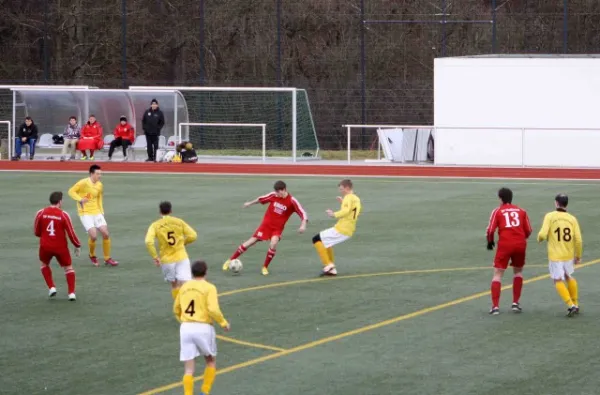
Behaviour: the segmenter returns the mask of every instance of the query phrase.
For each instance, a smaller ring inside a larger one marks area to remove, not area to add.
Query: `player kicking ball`
[[[550,277],[554,282],[557,293],[568,307],[567,316],[571,317],[579,313],[578,284],[573,276],[574,270],[574,265],[579,264],[581,260],[583,245],[581,231],[576,217],[567,212],[568,196],[564,194],[560,194],[555,197],[556,210],[545,215],[542,226],[537,238],[539,243],[547,240]]]
[[[489,314],[496,315],[500,313],[499,304],[501,292],[503,275],[509,264],[513,267],[513,296],[512,311],[517,313],[521,312],[520,300],[523,283],[523,268],[525,264],[527,240],[533,231],[526,211],[512,203],[513,193],[509,188],[501,188],[498,192],[498,197],[500,201],[500,206],[493,210],[490,219],[486,232],[487,240],[487,249],[492,251],[495,246],[494,237],[497,228],[499,236],[498,245],[493,263],[494,271],[491,286],[492,307]]]
[[[219,324],[227,333],[230,329],[230,325],[221,312],[218,301],[217,290],[214,285],[206,281],[207,265],[205,261],[195,261],[191,268],[193,279],[184,284],[173,305],[173,311],[176,318],[180,323],[180,359],[184,364],[184,374],[183,379],[184,395],[194,395],[194,387],[195,359],[200,356],[204,357],[206,364],[203,377],[203,383],[201,387],[201,395],[209,395],[216,376],[216,360],[217,350],[215,329],[213,323]]]
[[[70,301],[76,301],[75,288],[75,272],[72,266],[72,262],[67,240],[67,235],[75,249],[75,255],[79,256],[81,244],[74,230],[70,217],[67,212],[62,210],[62,192],[53,192],[50,196],[50,206],[40,210],[37,212],[34,223],[34,234],[40,239],[39,250],[39,257],[41,264],[41,272],[48,287],[50,297],[56,297],[57,291],[53,279],[50,264],[52,258],[56,258],[59,264],[64,270],[68,288],[68,297]]]
[[[263,218],[262,222],[251,238],[240,245],[234,253],[223,265],[222,269],[225,271],[229,270],[229,265],[232,260],[236,259],[259,241],[270,241],[269,248],[262,269],[262,274],[266,276],[269,274],[268,268],[276,253],[277,247],[286,224],[293,213],[296,213],[301,219],[301,225],[297,232],[301,233],[305,232],[308,219],[307,214],[297,199],[288,193],[286,183],[282,181],[277,181],[274,185],[274,192],[259,197],[249,202],[244,203],[244,209],[256,204],[269,204]]]
[[[171,283],[172,290],[171,291],[173,299],[176,298],[180,288],[185,282],[191,279],[190,262],[185,246],[193,242],[197,239],[197,234],[195,230],[189,226],[186,222],[179,218],[172,216],[172,204],[167,201],[159,203],[159,210],[162,218],[152,223],[148,229],[145,239],[146,247],[156,266],[161,267],[165,280]],[[160,257],[158,254],[155,247],[155,238],[159,241]]]
[[[322,231],[313,237],[313,243],[323,265],[321,275],[333,276],[337,275],[337,270],[334,261],[334,255],[333,246],[343,242],[351,238],[356,229],[356,223],[362,209],[361,202],[358,196],[354,193],[352,181],[348,179],[344,179],[337,185],[342,196],[337,198],[341,205],[341,209],[335,212],[330,209],[326,210],[327,216],[338,219],[335,226]]]
[[[102,173],[101,167],[97,165],[92,165],[89,169],[89,177],[80,180],[68,190],[69,196],[77,202],[78,213],[81,221],[88,235],[89,254],[89,258],[94,266],[99,266],[98,260],[96,256],[96,243],[98,232],[103,236],[103,252],[105,265],[110,266],[117,266],[118,262],[111,257],[111,241],[106,221],[104,217],[103,200],[103,185],[101,181]]]

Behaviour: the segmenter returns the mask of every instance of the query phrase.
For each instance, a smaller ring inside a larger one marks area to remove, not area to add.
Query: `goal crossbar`
[[[204,126],[217,127],[252,127],[261,128],[262,134],[262,161],[265,162],[266,160],[266,123],[200,123],[186,122],[184,123],[179,123],[178,130],[178,134],[177,138],[179,143],[183,142],[182,141],[182,128],[185,126],[196,126],[200,127]]]

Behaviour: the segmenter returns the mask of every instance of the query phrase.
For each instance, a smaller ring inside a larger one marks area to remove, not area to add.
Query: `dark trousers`
[[[21,138],[16,138],[15,141],[15,157],[20,158],[22,154],[22,146],[25,145],[29,146],[29,154],[32,159],[35,153],[35,149],[36,139],[28,138],[24,143]]]
[[[111,141],[108,155],[110,159],[111,158],[116,147],[117,147],[121,146],[123,151],[123,156],[126,157],[127,155],[127,150],[129,146],[131,146],[132,143],[128,140],[119,137]]]
[[[159,139],[159,135],[150,135],[146,134],[148,160],[156,161],[156,153],[158,149]]]

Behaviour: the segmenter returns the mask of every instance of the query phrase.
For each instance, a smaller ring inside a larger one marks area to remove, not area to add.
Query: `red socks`
[[[65,274],[68,287],[68,294],[75,293],[75,285],[76,281],[75,272],[72,268],[65,273]]]
[[[242,245],[240,245],[236,251],[230,258],[230,260],[232,260],[236,259],[241,255],[247,251],[247,248]]]
[[[90,157],[93,157],[94,155],[94,150],[90,150]]]
[[[263,266],[267,269],[269,265],[274,257],[276,253],[276,250],[269,248]]]
[[[499,303],[501,291],[501,282],[497,281],[492,281],[491,284],[491,291],[492,307],[499,307]]]
[[[87,155],[86,151],[83,150],[79,152],[83,153],[82,154],[82,156],[86,157]]]
[[[513,303],[519,303],[520,298],[523,284],[523,277],[519,275],[520,276],[515,276],[513,279]]]
[[[48,266],[42,266],[41,268],[41,272],[48,287],[48,289],[55,287],[52,276],[52,271],[50,267]]]

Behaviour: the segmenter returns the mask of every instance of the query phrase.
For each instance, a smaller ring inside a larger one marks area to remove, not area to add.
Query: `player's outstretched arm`
[[[226,328],[230,326],[228,322],[221,311],[219,306],[217,292],[216,287],[212,287],[208,292],[207,297],[207,305],[208,313],[211,319],[218,323],[221,327]]]
[[[184,242],[185,245],[189,244],[197,240],[197,232],[190,226],[184,221],[182,221],[184,236],[185,237]]]
[[[42,234],[41,219],[42,214],[41,214],[43,210],[39,210],[36,215],[33,228],[34,228],[34,232],[35,236],[39,238]]]
[[[549,231],[550,229],[550,217],[548,213],[544,218],[542,226],[537,236],[537,241],[540,242],[547,240]]]
[[[79,181],[71,187],[68,191],[68,195],[74,200],[78,202],[82,200],[84,198],[83,197],[79,195],[79,190],[82,183],[82,181]]]
[[[574,235],[575,237],[574,243],[575,247],[575,258],[580,261],[580,260],[582,256],[583,248],[583,243],[582,236],[579,224],[577,220],[575,219]]]
[[[156,249],[155,244],[156,233],[153,225],[150,225],[147,232],[145,239],[145,243],[147,250],[152,258],[156,261],[158,258],[158,254]]]
[[[181,322],[181,316],[182,310],[180,304],[180,295],[178,294],[174,302],[173,307],[173,313],[178,322]]]
[[[256,198],[256,199],[244,203],[243,207],[246,208],[254,205],[260,203],[260,198]]]

